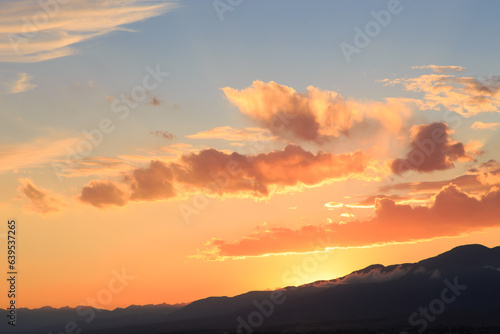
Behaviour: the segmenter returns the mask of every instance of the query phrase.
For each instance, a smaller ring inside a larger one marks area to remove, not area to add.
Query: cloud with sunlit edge
[[[338,137],[349,135],[355,125],[365,124],[370,121],[376,121],[384,131],[395,133],[399,132],[412,111],[404,99],[388,98],[384,102],[372,101],[357,101],[353,99],[346,99],[338,93],[333,91],[322,90],[313,86],[308,86],[305,93],[299,93],[292,88],[272,81],[266,83],[257,80],[253,82],[252,86],[241,90],[228,87],[222,89],[227,99],[260,126],[269,130],[276,136],[293,141],[306,141],[321,144]]]
[[[289,189],[296,189],[302,185],[315,185],[343,180],[353,177],[364,179],[371,178],[365,173],[372,159],[360,151],[350,153],[336,154],[321,152],[314,154],[296,145],[288,145],[282,150],[254,155],[243,155],[235,152],[228,153],[209,148],[196,153],[183,154],[174,162],[153,161],[146,167],[137,168],[125,176],[123,185],[128,187],[129,191],[122,193],[113,191],[111,195],[119,197],[111,201],[98,191],[109,191],[109,185],[100,189],[99,184],[108,184],[108,181],[95,180],[83,188],[80,198],[83,202],[99,207],[103,204],[120,205],[125,201],[151,201],[168,199],[188,194],[201,192],[215,196],[228,196],[264,198],[276,193],[285,192]]]
[[[206,243],[205,248],[197,251],[192,257],[210,260],[240,259],[250,257],[312,252],[317,251],[318,240],[329,240],[322,250],[338,248],[367,247],[386,244],[414,242],[436,238],[457,236],[491,227],[500,227],[500,191],[497,187],[479,196],[473,196],[463,191],[455,185],[451,184],[442,188],[434,197],[429,205],[413,206],[406,204],[397,204],[389,198],[380,198],[375,201],[375,217],[362,221],[354,221],[344,224],[329,223],[303,226],[297,229],[281,227],[259,226],[251,235],[232,241],[214,238]]]
[[[387,85],[401,85],[406,91],[419,92],[424,94],[421,99],[413,99],[416,105],[422,110],[438,110],[453,111],[465,117],[468,117],[487,112],[500,112],[500,76],[490,76],[486,78],[481,78],[461,76],[450,74],[431,74],[410,78],[401,78],[380,80]]]

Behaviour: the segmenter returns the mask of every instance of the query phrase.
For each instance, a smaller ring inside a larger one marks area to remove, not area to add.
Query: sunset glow
[[[378,262],[384,265],[417,261],[465,244],[500,245],[500,81],[498,63],[498,5],[460,1],[441,8],[429,1],[400,1],[401,11],[364,47],[354,45],[355,27],[364,27],[372,12],[387,8],[387,2],[292,1],[244,1],[230,10],[214,9],[213,1],[74,0],[45,9],[35,1],[5,1],[0,7],[0,183],[0,249],[5,263],[9,219],[17,221],[18,307],[38,308],[88,305],[106,309],[136,305],[186,303],[212,296],[232,296],[250,291],[272,289],[337,278]],[[23,19],[42,15],[48,18],[27,35]],[[10,303],[2,285],[0,308]],[[345,42],[360,50],[346,56]]]

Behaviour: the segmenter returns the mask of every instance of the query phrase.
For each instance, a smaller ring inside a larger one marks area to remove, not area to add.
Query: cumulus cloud
[[[0,14],[0,62],[38,62],[71,55],[79,52],[73,45],[118,30],[126,30],[123,26],[158,16],[175,7],[175,3],[163,1],[119,0],[98,1],[93,0],[49,1],[36,1],[23,0],[2,2],[2,10]]]
[[[26,178],[20,178],[19,181],[22,185],[18,188],[18,192],[24,195],[28,199],[30,204],[26,207],[33,211],[41,214],[56,213],[60,211],[63,204],[63,202],[55,196],[51,195],[49,191],[36,187],[30,179]]]
[[[487,170],[483,172],[481,172],[477,174],[477,178],[478,182],[482,184],[487,186],[496,185],[500,185],[500,165],[499,167],[497,163],[497,169],[489,171]]]
[[[229,126],[223,126],[204,131],[192,135],[188,135],[185,137],[196,139],[221,139],[231,141],[253,141],[274,140],[276,137],[271,136],[269,130],[260,128],[252,127],[240,129],[236,129]]]
[[[477,121],[472,124],[471,129],[480,130],[485,130],[483,129],[492,130],[497,130],[500,125],[500,123],[485,123],[478,121]]]
[[[109,181],[92,181],[87,185],[83,188],[79,199],[83,202],[87,203],[100,208],[113,205],[118,206],[123,206],[127,203],[125,192],[118,187],[116,184]]]
[[[130,200],[139,200],[146,201],[166,199],[193,192],[202,192],[215,195],[240,195],[261,198],[276,192],[286,191],[288,188],[303,185],[314,185],[354,177],[367,178],[363,174],[371,159],[359,151],[353,153],[339,154],[333,154],[321,152],[314,154],[294,145],[289,145],[282,150],[254,155],[244,155],[237,153],[228,153],[212,149],[208,149],[195,153],[185,154],[175,161],[170,162],[152,161],[148,167],[136,169],[124,179],[130,187]]]
[[[456,112],[463,116],[467,117],[479,114],[485,112],[500,112],[500,76],[492,76],[482,79],[471,77],[460,77],[455,75],[433,74],[410,78],[401,78],[393,80],[385,80],[386,84],[401,85],[408,91],[420,92],[424,93],[424,97],[418,104],[419,108],[423,110],[429,109],[434,110],[439,110],[442,108]]]
[[[449,66],[429,65],[425,65],[423,66],[413,66],[412,69],[430,69],[437,73],[442,73],[457,72],[461,72],[466,70],[466,68],[461,66]]]
[[[420,125],[412,127],[411,134],[410,150],[406,158],[394,160],[391,164],[391,170],[396,174],[400,175],[407,171],[412,170],[420,172],[431,172],[437,170],[444,170],[454,168],[454,161],[474,161],[474,157],[470,153],[466,152],[466,146],[460,142],[454,142],[450,140],[449,136],[451,132],[446,123],[441,122],[439,123],[433,123],[426,125]]]
[[[293,88],[278,84],[272,81],[268,83],[260,81],[254,81],[252,86],[242,90],[226,87],[222,89],[228,100],[240,109],[243,114],[247,115],[260,126],[269,129],[274,134],[289,140],[298,140],[322,143],[342,135],[348,135],[353,126],[371,120],[379,122],[384,128],[392,133],[398,133],[410,111],[405,101],[398,99],[388,99],[384,102],[371,101],[365,102],[360,102],[350,99],[346,99],[336,92],[323,90],[312,86],[307,87],[306,93],[298,93]]]
[[[399,204],[388,198],[377,199],[375,206],[375,217],[364,221],[355,221],[340,225],[332,223],[303,226],[297,229],[282,227],[259,226],[253,234],[234,241],[228,241],[220,239],[212,239],[206,244],[206,248],[198,251],[195,257],[214,260],[221,260],[229,258],[244,258],[250,256],[262,256],[272,254],[285,254],[297,252],[307,252],[318,251],[313,245],[317,244],[316,240],[327,240],[324,249],[335,248],[364,247],[383,244],[411,242],[441,237],[451,237],[500,225],[500,191],[497,187],[478,197],[473,196],[463,191],[455,185],[449,185],[442,188],[433,198],[432,202],[427,206],[414,206]]]
[[[175,196],[175,193],[173,183],[173,172],[171,167],[160,161],[152,161],[148,168],[140,168],[135,170],[129,179],[131,184],[132,193],[131,200],[149,200],[166,199]]]
[[[303,149],[299,146],[289,145],[281,151],[274,151],[267,153],[262,153],[255,156],[246,156],[235,153],[225,154],[212,149],[203,151],[199,154],[191,154],[181,158],[185,170],[177,173],[185,183],[191,182],[193,176],[197,174],[195,185],[210,180],[208,171],[217,175],[234,162],[235,172],[238,177],[227,185],[227,189],[239,190],[240,188],[252,191],[256,196],[268,195],[271,187],[280,187],[293,186],[298,184],[313,185],[332,179],[343,179],[350,175],[359,174],[366,169],[369,159],[363,153],[359,152],[335,155],[328,153],[320,152],[316,155]],[[203,174],[198,173],[205,167]]]

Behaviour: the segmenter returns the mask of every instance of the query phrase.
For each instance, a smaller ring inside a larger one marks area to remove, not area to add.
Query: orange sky
[[[309,46],[313,28],[304,40],[294,20],[279,16],[263,19],[263,27],[244,20],[244,7],[234,11],[234,20],[220,20],[215,12],[206,13],[205,7],[168,2],[112,1],[92,7],[84,1],[77,0],[56,10],[36,35],[23,39],[16,52],[0,38],[0,181],[2,188],[0,195],[0,259],[4,259],[8,218],[17,220],[18,303],[19,307],[72,306],[86,304],[109,309],[136,304],[183,303],[210,296],[229,295],[335,278],[375,263],[390,264],[418,261],[462,244],[479,243],[493,248],[500,239],[500,180],[499,143],[500,79],[487,73],[497,58],[480,61],[451,57],[469,46],[440,53],[438,42],[424,59],[413,49],[412,56],[389,61],[385,54],[414,47],[397,38],[397,31],[387,30],[392,42],[379,38],[386,51],[368,48],[359,54],[359,65],[348,65],[335,45],[335,57],[324,61],[314,57],[334,51],[320,42]],[[17,3],[9,2],[0,14],[0,37],[23,36],[21,20],[44,10],[24,0]],[[334,22],[319,21],[335,31],[352,31],[352,24],[339,18]],[[296,15],[312,15],[316,4],[291,10]],[[8,304],[6,293],[0,293],[0,308]],[[346,4],[346,15],[350,17],[359,11]],[[256,6],[248,4],[247,13],[260,13]],[[289,41],[288,29],[300,42]],[[248,45],[258,36],[254,49]]]

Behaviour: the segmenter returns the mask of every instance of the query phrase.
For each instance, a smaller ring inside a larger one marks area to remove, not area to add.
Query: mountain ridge
[[[389,326],[408,329],[408,317],[421,307],[436,299],[448,283],[468,286],[462,295],[456,297],[456,302],[446,305],[446,311],[431,326],[457,325],[472,326],[486,325],[499,326],[500,302],[500,246],[490,248],[476,244],[459,246],[435,256],[417,262],[388,265],[375,264],[331,280],[321,280],[293,287],[287,287],[271,291],[251,291],[231,297],[224,296],[203,298],[184,305],[152,304],[141,306],[132,305],[111,311],[105,310],[102,317],[89,325],[81,323],[86,332],[93,334],[106,333],[150,333],[183,331],[197,333],[202,330],[233,331],[237,328],[239,319],[248,320],[247,316],[258,309],[257,304],[261,305],[272,299],[272,294],[282,294],[283,304],[274,304],[272,313],[259,328],[273,330],[302,328],[308,330],[352,328],[350,327],[369,328]],[[71,308],[48,308],[33,310],[46,314],[61,312],[71,312]],[[46,332],[52,324],[28,329],[29,333]]]

